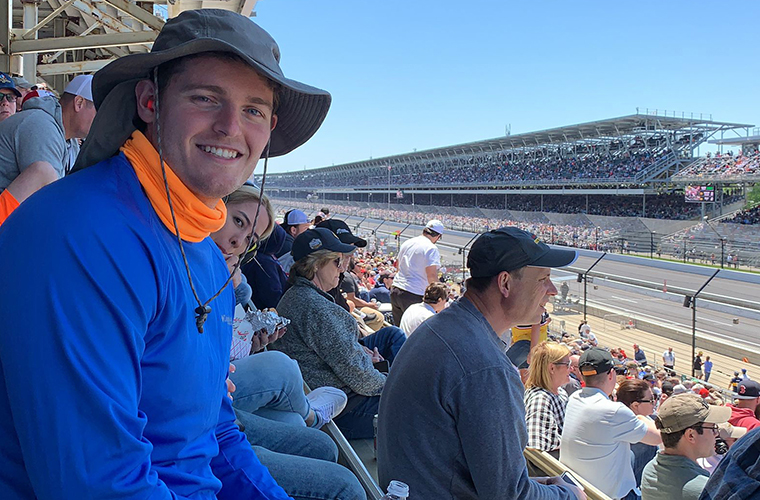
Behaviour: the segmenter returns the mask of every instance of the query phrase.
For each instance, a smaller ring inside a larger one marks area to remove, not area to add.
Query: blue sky
[[[330,91],[334,99],[330,112],[321,129],[307,144],[284,157],[270,161],[270,171],[277,172],[314,168],[502,136],[508,123],[515,134],[636,113],[636,107],[712,115],[715,120],[760,125],[760,41],[757,36],[760,2],[725,0],[720,2],[668,0],[627,2],[595,1],[478,1],[464,2],[416,0],[371,2],[360,0],[259,0],[256,19],[280,44],[285,75]]]

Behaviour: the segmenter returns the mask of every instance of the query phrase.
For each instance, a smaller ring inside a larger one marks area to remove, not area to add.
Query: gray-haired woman
[[[329,229],[315,228],[306,231],[297,237],[293,243],[292,254],[295,261],[290,270],[291,287],[283,296],[277,308],[281,315],[290,319],[289,333],[273,346],[299,362],[305,381],[312,387],[332,386],[345,390],[349,399],[346,408],[335,422],[347,438],[371,438],[373,434],[373,417],[377,413],[379,398],[387,377],[373,365],[386,359],[390,364],[406,339],[403,331],[396,327],[385,327],[360,340],[357,322],[351,314],[337,304],[327,292],[338,286],[339,277],[356,247],[342,243]]]

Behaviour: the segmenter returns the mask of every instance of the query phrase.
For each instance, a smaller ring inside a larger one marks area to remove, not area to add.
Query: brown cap
[[[689,393],[675,396],[668,398],[662,405],[655,420],[658,428],[663,432],[669,434],[675,433],[701,423],[713,423],[718,424],[727,422],[731,415],[731,408],[724,406],[711,405],[695,394]]]

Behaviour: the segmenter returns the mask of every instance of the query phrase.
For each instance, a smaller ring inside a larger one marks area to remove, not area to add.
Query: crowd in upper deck
[[[475,156],[445,160],[430,160],[420,165],[417,172],[402,174],[390,167],[390,184],[395,187],[422,185],[500,184],[522,182],[542,182],[581,181],[606,183],[616,180],[624,182],[631,179],[661,158],[665,153],[648,150],[643,152],[629,152],[614,154],[588,154],[570,158],[542,157],[510,160],[506,154]],[[271,178],[272,187],[299,187],[307,183],[314,186],[325,187],[358,186],[386,186],[389,180],[387,167],[380,167],[367,171],[336,171],[308,174],[290,174]]]
[[[760,153],[756,151],[740,151],[736,153],[729,151],[725,153],[708,153],[705,157],[698,160],[676,174],[676,177],[686,179],[692,178],[696,180],[705,179],[738,178],[755,176],[760,175]]]

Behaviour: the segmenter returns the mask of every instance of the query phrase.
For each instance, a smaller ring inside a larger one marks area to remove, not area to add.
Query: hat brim
[[[299,147],[315,134],[324,120],[330,107],[331,97],[328,92],[284,77],[271,71],[231,44],[217,38],[198,38],[162,51],[134,54],[117,59],[103,68],[94,75],[92,90],[97,113],[88,136],[81,149],[74,170],[85,168],[115,155],[126,140],[136,128],[137,111],[135,92],[135,86],[138,81],[150,78],[153,68],[182,57],[210,52],[228,52],[239,56],[259,73],[280,85],[279,104],[276,110],[277,124],[271,135],[269,157],[281,156]]]
[[[356,250],[356,246],[352,244],[347,244],[343,242],[333,248],[329,248],[328,250],[335,252],[346,254],[352,253]]]
[[[749,400],[756,399],[759,397],[757,396],[750,396],[734,394],[734,396],[732,396],[736,399],[743,400]]]
[[[337,235],[341,242],[349,244],[359,248],[363,248],[367,246],[367,241],[352,234],[343,234]]]
[[[12,91],[17,98],[23,97],[20,91],[14,87],[1,87],[0,89],[7,89]]]
[[[549,250],[538,258],[528,264],[529,266],[538,267],[559,268],[568,266],[574,263],[578,257],[578,253],[574,250],[568,250],[552,248],[550,246]]]
[[[724,406],[710,405],[709,412],[703,423],[712,423],[719,424],[728,422],[731,416],[732,412],[731,408]]]
[[[719,434],[720,438],[725,439],[738,439],[744,436],[747,432],[747,428],[743,427],[734,426],[730,424],[726,423],[718,423],[719,430]]]

